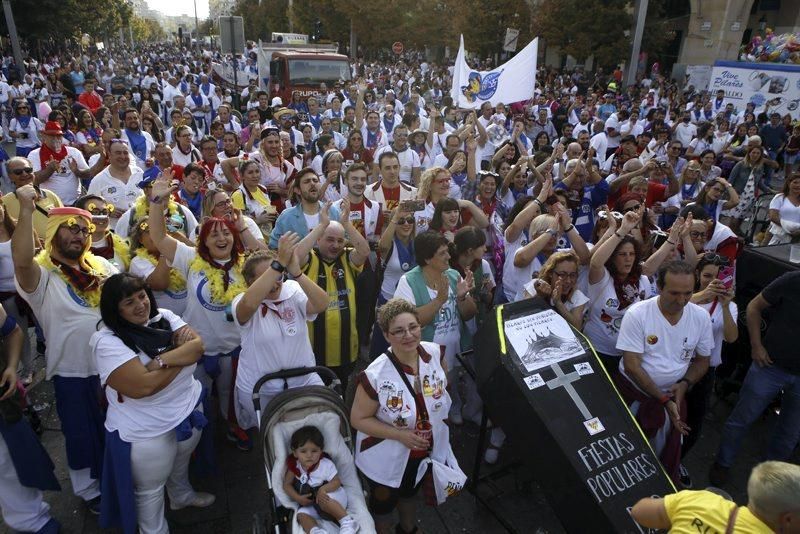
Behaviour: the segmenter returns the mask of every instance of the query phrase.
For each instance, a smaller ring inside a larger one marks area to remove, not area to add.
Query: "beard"
[[[56,240],[56,249],[60,255],[70,260],[76,260],[80,258],[83,253],[83,248],[78,249],[74,249],[70,248],[71,238]]]

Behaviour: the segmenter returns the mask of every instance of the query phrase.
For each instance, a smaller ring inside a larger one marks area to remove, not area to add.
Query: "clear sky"
[[[167,15],[187,15],[194,16],[194,2],[196,1],[198,18],[203,19],[208,17],[209,13],[209,0],[146,0],[149,8]]]

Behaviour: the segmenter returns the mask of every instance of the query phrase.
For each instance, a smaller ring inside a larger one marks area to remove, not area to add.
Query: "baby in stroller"
[[[307,534],[324,534],[326,531],[320,527],[317,521],[322,518],[336,520],[340,525],[340,534],[354,534],[360,529],[355,519],[347,513],[347,494],[343,487],[335,464],[324,452],[324,436],[316,426],[304,426],[293,433],[291,439],[291,455],[287,458],[283,486],[285,493],[301,507],[297,511],[297,520]]]

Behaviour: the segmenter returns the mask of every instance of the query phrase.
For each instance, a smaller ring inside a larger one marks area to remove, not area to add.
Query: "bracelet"
[[[159,369],[164,369],[170,367],[163,360],[160,355],[156,355],[153,359],[159,364]]]
[[[571,224],[565,231],[565,233],[568,233],[575,229],[575,225],[573,224]]]
[[[288,279],[295,280],[296,280],[304,275],[303,271],[302,271],[296,275],[295,275],[287,271],[286,274]]]
[[[665,242],[673,246],[675,246],[678,244],[674,242],[669,240],[668,238]]]
[[[626,236],[621,235],[616,231],[612,234],[615,236],[619,238],[620,239],[622,239]]]
[[[544,209],[544,205],[542,201],[541,201],[537,198],[536,197],[533,201],[539,205],[540,209],[540,211]]]

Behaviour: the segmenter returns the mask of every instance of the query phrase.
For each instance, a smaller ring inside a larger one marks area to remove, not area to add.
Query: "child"
[[[334,463],[324,452],[324,438],[320,430],[313,426],[304,426],[293,433],[290,445],[292,453],[287,459],[287,468],[284,478],[284,490],[291,499],[301,505],[297,512],[298,522],[307,534],[324,534],[326,531],[318,526],[317,520],[324,518],[338,521],[341,534],[355,534],[358,530],[358,524],[346,511],[347,497]]]

